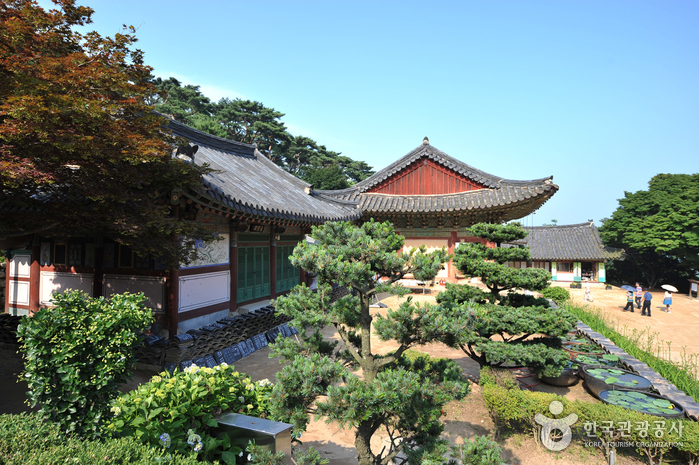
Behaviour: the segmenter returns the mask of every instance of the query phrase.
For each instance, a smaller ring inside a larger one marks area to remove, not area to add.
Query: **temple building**
[[[347,189],[332,191],[319,191],[323,196],[345,201],[357,202],[362,212],[362,221],[372,218],[378,221],[391,221],[398,232],[405,236],[405,247],[415,247],[425,243],[429,250],[446,247],[451,254],[460,242],[486,242],[467,234],[466,228],[480,222],[501,223],[525,217],[540,207],[557,192],[558,186],[553,183],[552,177],[526,181],[508,180],[481,171],[438,150],[425,138],[420,146],[375,174]],[[457,271],[450,262],[436,278],[450,282],[457,282]]]
[[[280,168],[258,152],[255,146],[218,138],[172,121],[168,129],[188,140],[188,145],[174,149],[173,155],[191,163],[208,164],[214,171],[204,177],[198,189],[190,191],[172,190],[161,198],[176,214],[204,224],[220,239],[210,243],[198,242],[199,258],[193,263],[169,270],[150,257],[140,257],[130,248],[96,232],[82,235],[54,237],[48,232],[0,240],[0,246],[7,251],[5,311],[16,315],[31,314],[50,304],[52,294],[68,289],[81,290],[95,297],[127,292],[143,292],[156,318],[155,332],[172,335],[212,323],[234,312],[260,307],[308,278],[303,271],[293,267],[288,258],[296,244],[316,225],[329,221],[391,221],[404,237],[407,249],[424,244],[430,249],[445,247],[452,253],[459,243],[484,240],[469,236],[465,228],[479,222],[504,222],[524,217],[543,205],[558,189],[551,177],[528,181],[507,180],[481,171],[453,158],[431,146],[426,138],[420,146],[381,171],[345,190],[319,191]],[[454,282],[458,279],[454,266],[449,264],[438,278]],[[550,267],[559,271],[557,277],[563,277],[561,256]]]
[[[566,225],[531,227],[524,227],[529,234],[526,238],[516,243],[526,245],[530,248],[531,261],[510,263],[511,266],[518,268],[543,268],[552,273],[552,281],[567,282],[578,282],[584,279],[602,283],[606,282],[606,263],[611,260],[623,260],[623,250],[605,246],[593,221],[589,220],[585,223]]]
[[[0,247],[8,251],[5,305],[6,312],[18,315],[31,314],[50,304],[51,294],[68,289],[81,290],[95,297],[127,292],[143,292],[148,299],[146,305],[153,310],[156,320],[155,331],[167,330],[172,335],[209,324],[244,306],[267,301],[288,291],[304,279],[304,272],[292,266],[288,258],[296,244],[309,232],[311,226],[334,220],[359,220],[362,214],[355,203],[324,197],[311,190],[311,186],[283,170],[258,152],[255,146],[222,139],[171,121],[169,127],[175,134],[190,140],[189,146],[177,148],[176,156],[198,164],[208,163],[215,171],[205,176],[198,191],[170,191],[162,200],[191,220],[205,223],[210,231],[217,234],[220,240],[209,243],[198,242],[200,252],[198,261],[176,269],[166,269],[151,257],[140,257],[130,248],[97,233],[86,237],[55,237],[39,234],[0,240]]]

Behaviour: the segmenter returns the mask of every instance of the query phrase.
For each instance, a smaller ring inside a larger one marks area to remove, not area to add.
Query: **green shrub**
[[[139,332],[152,322],[152,314],[141,304],[145,299],[144,295],[115,295],[108,299],[102,297],[94,299],[79,291],[68,291],[62,294],[54,294],[52,302],[56,307],[40,310],[31,318],[24,318],[18,328],[18,335],[25,360],[25,375],[29,388],[28,396],[31,406],[39,405],[42,418],[58,423],[62,431],[72,432],[84,437],[94,437],[99,435],[99,428],[112,401],[118,394],[118,386],[131,378],[134,359],[133,349],[140,341]]]
[[[263,418],[268,415],[268,401],[273,385],[267,380],[254,383],[246,376],[234,371],[234,367],[223,364],[214,368],[191,366],[184,371],[173,374],[165,373],[153,377],[151,381],[116,399],[112,407],[113,417],[104,428],[106,434],[116,437],[132,436],[141,442],[156,447],[165,452],[186,455],[194,454],[205,460],[222,460],[227,463],[235,463],[235,456],[243,451],[247,444],[232,444],[228,436],[216,430],[218,424],[214,417],[224,412],[235,412]]]
[[[462,445],[452,447],[452,460],[448,461],[448,465],[454,465],[458,464],[465,465],[500,465],[504,463],[501,457],[502,450],[498,444],[487,436],[476,436],[466,442]]]
[[[250,441],[245,449],[247,450],[250,464],[259,465],[284,465],[285,454],[279,450],[273,454],[269,449],[263,446],[257,446],[254,441]],[[324,465],[329,463],[329,460],[321,458],[320,453],[312,447],[307,450],[303,450],[292,447],[292,451],[293,463],[297,465]]]
[[[570,294],[568,290],[562,287],[552,286],[554,287],[549,287],[543,290],[542,294],[544,298],[552,300],[558,304],[562,304],[570,299]]]
[[[490,414],[498,429],[505,427],[521,431],[532,431],[538,441],[539,425],[533,420],[536,414],[552,417],[549,407],[552,401],[560,401],[563,405],[563,412],[556,418],[562,418],[574,413],[579,417],[572,427],[575,436],[581,439],[599,438],[603,442],[621,441],[640,444],[637,451],[657,461],[663,456],[673,452],[684,457],[688,463],[699,458],[699,423],[685,419],[669,420],[608,404],[574,401],[549,393],[525,391],[516,386],[511,388],[505,387],[504,383],[498,382],[498,374],[492,370],[483,369],[481,375],[482,394]],[[666,431],[662,437],[654,437],[652,428],[655,422],[665,420],[667,427],[673,422],[682,423],[682,433]],[[617,427],[623,422],[631,422],[632,427],[621,436],[621,432]],[[635,426],[648,421],[647,436],[643,437],[642,430]],[[614,425],[609,432],[601,431],[602,426]],[[597,434],[592,433],[593,425],[597,427]]]
[[[456,306],[457,305],[471,301],[475,303],[479,303],[481,304],[486,302],[487,294],[476,287],[465,285],[447,283],[445,291],[439,293],[436,298],[437,303]]]
[[[503,299],[500,303],[502,305],[506,305],[512,307],[527,307],[538,306],[546,308],[550,307],[549,301],[545,298],[537,298],[531,295],[510,292]]]
[[[198,463],[195,457],[163,456],[162,451],[140,443],[133,438],[86,440],[65,434],[56,423],[42,421],[38,413],[23,414],[17,415],[0,415],[0,463],[7,465],[39,465],[65,463],[74,463],[83,465],[126,464],[147,465],[166,462],[170,465],[194,465]]]
[[[422,380],[426,382],[436,382],[441,383],[446,381],[457,382],[456,387],[459,391],[458,397],[462,397],[468,395],[469,391],[469,384],[462,382],[464,377],[463,370],[453,359],[433,357],[426,353],[413,349],[409,349],[402,354],[401,358],[397,361],[396,366],[419,375]]]

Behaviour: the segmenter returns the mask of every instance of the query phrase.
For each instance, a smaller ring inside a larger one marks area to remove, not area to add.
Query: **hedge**
[[[0,414],[0,463],[7,465],[79,464],[84,465],[125,464],[147,465],[167,462],[170,465],[189,465],[202,464],[195,457],[177,456],[163,456],[162,451],[140,443],[132,438],[97,440],[82,440],[73,435],[66,435],[57,424],[41,420],[38,413],[23,413],[18,415]]]
[[[640,428],[632,427],[621,436],[621,430],[612,430],[607,433],[597,431],[596,439],[608,444],[615,441],[647,445],[634,448],[640,453],[662,464],[663,456],[670,454],[681,455],[685,463],[695,463],[699,458],[699,423],[687,419],[671,420],[630,410],[620,407],[603,403],[572,401],[554,394],[521,390],[518,386],[511,373],[485,367],[481,371],[482,394],[497,429],[504,427],[532,432],[539,442],[539,426],[534,420],[536,413],[552,418],[549,408],[552,401],[560,401],[563,405],[563,412],[554,418],[562,418],[575,413],[578,417],[577,421],[572,427],[575,437],[582,439],[593,440],[584,427],[601,426],[612,424],[616,426],[623,422],[630,422],[632,426],[645,422],[650,426],[645,437]],[[667,431],[660,438],[653,437],[651,427],[664,420],[667,426],[675,422],[677,428],[682,424],[681,436],[677,431]]]

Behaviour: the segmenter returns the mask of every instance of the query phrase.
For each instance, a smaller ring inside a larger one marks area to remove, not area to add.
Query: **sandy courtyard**
[[[654,302],[651,318],[641,317],[639,312],[631,313],[622,311],[625,301],[625,292],[615,287],[611,290],[597,287],[592,290],[594,301],[587,304],[600,310],[612,318],[620,332],[645,331],[642,340],[647,341],[650,335],[654,347],[660,347],[662,355],[677,361],[697,356],[699,352],[699,340],[696,336],[699,326],[699,300],[675,294],[672,313],[668,314],[661,310],[662,292],[653,292]],[[439,342],[416,348],[437,357],[447,357],[457,361],[472,382],[472,394],[462,401],[448,404],[444,420],[446,427],[445,434],[456,443],[475,435],[492,434],[493,425],[484,404],[477,381],[479,369],[477,364],[467,357],[460,350],[450,349]],[[572,445],[564,451],[555,454],[540,449],[530,435],[514,435],[504,440],[501,445],[504,450],[503,457],[508,464],[548,463],[555,459],[556,464],[605,464],[606,460],[598,450]],[[309,430],[301,437],[304,447],[313,446],[333,465],[356,465],[353,433],[318,419],[310,424]],[[23,403],[26,384],[15,382],[22,368],[20,359],[9,346],[0,347],[0,413],[15,413],[28,409]],[[248,374],[255,380],[267,378],[273,381],[279,368],[278,360],[269,358],[269,348],[264,348],[237,362],[235,366],[240,371]],[[573,398],[592,399],[580,383],[569,388],[556,388],[541,384],[534,389],[558,393]],[[380,341],[374,337],[372,344],[375,353],[386,353],[396,347],[394,343]],[[637,457],[618,455],[617,464],[637,465],[645,462]],[[152,373],[140,371],[126,389],[148,380]],[[413,298],[419,302],[433,302],[439,286],[428,295],[414,294]],[[582,302],[582,290],[569,289],[575,302]],[[383,301],[391,307],[397,306],[398,298],[391,297]],[[328,337],[338,337],[330,327],[325,331]],[[378,438],[374,446],[379,446],[382,438]]]

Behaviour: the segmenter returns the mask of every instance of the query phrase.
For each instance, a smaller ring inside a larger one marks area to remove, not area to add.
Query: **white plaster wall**
[[[29,282],[22,282],[10,281],[8,289],[9,305],[29,305],[29,292],[30,286]]]
[[[104,275],[104,293],[105,297],[109,297],[114,294],[121,294],[125,292],[134,293],[143,292],[147,300],[143,303],[147,307],[159,311],[163,311],[165,306],[165,277],[145,276],[115,275]]]
[[[59,272],[42,271],[40,274],[40,303],[43,305],[52,305],[51,298],[54,293],[61,293],[67,290],[77,290],[82,291],[91,296],[93,295],[93,274],[86,274]]]
[[[179,282],[179,312],[183,312],[216,304],[229,301],[230,299],[230,271],[221,271],[223,272],[206,273],[180,277]]]
[[[31,255],[18,254],[10,259],[10,277],[21,277],[30,278],[30,267]]]
[[[557,275],[557,281],[561,281],[572,282],[574,281],[574,273],[572,272],[562,272],[558,271],[556,277]]]

